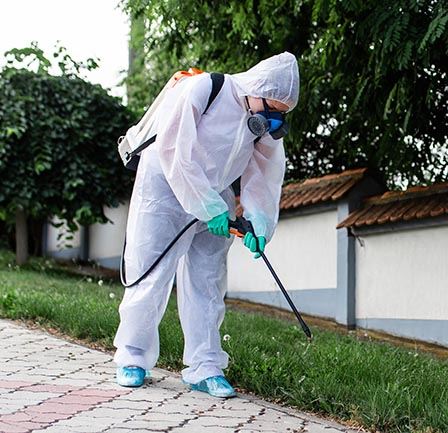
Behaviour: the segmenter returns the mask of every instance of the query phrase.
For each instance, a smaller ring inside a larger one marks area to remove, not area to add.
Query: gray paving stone
[[[187,415],[192,414],[196,415],[199,413],[207,413],[202,407],[190,405],[187,405],[180,403],[173,404],[165,403],[159,406],[156,406],[150,409],[150,412],[155,413],[179,414],[183,414]]]
[[[208,427],[204,426],[188,425],[188,424],[178,428],[174,428],[169,432],[172,433],[233,433],[235,429],[231,429],[223,427],[210,426]]]
[[[189,423],[191,425],[196,425],[206,427],[212,426],[223,427],[231,427],[235,428],[239,425],[241,421],[237,419],[229,417],[230,418],[217,418],[213,417],[210,412],[210,416],[203,415]]]
[[[106,433],[134,433],[139,431],[142,432],[147,432],[150,430],[133,430],[135,429],[129,430],[129,428],[121,428],[111,427],[113,428],[108,428],[102,432]]]
[[[23,372],[20,372],[16,373],[12,373],[8,375],[8,380],[21,381],[27,382],[31,382],[36,381],[36,376],[31,376],[28,374]],[[39,376],[43,378],[47,379],[50,377],[46,376]]]
[[[59,433],[64,433],[68,431],[75,433],[99,433],[103,431],[104,429],[108,427],[108,425],[93,423],[86,425],[74,425],[67,427],[62,430],[59,430]]]
[[[266,422],[257,420],[257,421],[245,424],[241,426],[242,430],[250,429],[256,431],[263,432],[270,431],[285,432],[294,433],[303,431],[304,427],[302,423],[298,423],[290,424],[279,422]]]
[[[170,377],[170,376],[175,377],[179,377],[181,376],[174,373],[171,373],[167,371],[158,368],[154,368],[151,372],[152,377],[159,378]]]
[[[250,407],[252,407],[256,406],[258,411],[262,409],[262,406],[257,406],[259,405],[255,402],[250,401],[239,398],[234,398],[226,400],[222,404],[222,408],[226,409],[235,410],[246,410]]]
[[[64,374],[64,372],[52,371],[46,370],[40,371],[37,369],[34,369],[27,371],[27,375],[34,381],[38,381],[42,378],[57,378],[62,376],[60,375]]]
[[[277,430],[263,430],[263,431],[252,429],[238,429],[238,433],[281,433],[279,432],[286,433],[297,433],[295,432],[291,432],[285,431],[285,432]]]
[[[26,406],[23,404],[9,404],[2,402],[0,402],[0,415],[4,415],[13,413],[24,408]]]
[[[298,426],[303,426],[305,422],[303,418],[296,417],[290,416],[286,416],[282,413],[278,411],[268,409],[263,412],[262,415],[257,416],[257,421],[264,423],[271,423],[280,424],[287,428],[287,427],[298,428]]]
[[[140,400],[151,402],[157,401],[162,402],[168,399],[172,399],[178,395],[177,391],[172,391],[164,389],[159,389],[152,387],[147,386],[147,387],[138,388],[131,393],[126,396],[126,399],[133,400]]]
[[[61,428],[57,423],[43,429],[37,430],[32,431],[36,433],[38,432],[41,433],[63,433],[61,432],[68,433],[80,433],[74,431],[68,427],[67,427],[63,430],[61,430]]]
[[[230,409],[218,407],[211,410],[210,413],[213,416],[217,418],[226,417],[231,417],[239,419],[248,419],[249,417],[249,411],[246,409]],[[252,411],[256,413],[256,410]]]
[[[100,380],[95,383],[87,385],[86,387],[91,388],[95,388],[108,389],[112,390],[113,389],[119,389],[120,387],[116,384],[115,379],[110,379],[112,380]]]
[[[16,366],[16,365],[9,362],[2,364],[2,371],[7,372],[17,372],[22,370],[24,369],[20,366]],[[32,367],[28,367],[29,369]]]
[[[146,420],[148,421],[136,420],[130,420],[129,422],[121,423],[114,426],[117,428],[128,428],[131,432],[134,428],[145,430],[145,429],[154,430],[167,430],[181,425],[181,422],[175,421],[152,421]]]
[[[146,401],[138,400],[137,401],[131,400],[122,400],[119,398],[117,398],[112,401],[102,404],[102,408],[110,408],[118,410],[121,409],[131,409],[150,410],[152,407],[150,403]]]
[[[85,379],[72,379],[68,377],[57,377],[52,380],[53,385],[54,384],[72,386],[85,387],[83,386],[92,385],[92,383],[98,384],[98,381]]]
[[[104,426],[113,425],[123,422],[123,419],[128,419],[125,413],[122,417],[117,417],[107,416],[106,417],[104,413],[100,412],[95,413],[91,411],[84,411],[86,412],[81,412],[70,418],[60,422],[64,422],[66,426],[67,425],[71,425],[75,423],[77,424],[81,424],[85,425],[94,422],[97,424],[104,425]]]
[[[214,405],[220,404],[220,400],[202,392],[192,391],[187,391],[182,393],[182,401],[186,403],[190,402],[199,404]]]
[[[184,421],[193,419],[198,416],[194,414],[168,413],[164,412],[154,412],[150,411],[142,415],[134,416],[133,421],[153,422],[162,421],[170,421],[177,422],[180,424]]]
[[[113,427],[115,428],[105,430],[102,432],[107,433],[145,433],[158,432],[160,433],[161,430],[157,430],[143,429],[135,429],[129,430],[129,428],[117,428]]]
[[[338,429],[320,424],[312,423],[308,423],[310,424],[307,424],[304,430],[304,432],[309,433],[340,433],[344,431],[346,430],[344,430]]]
[[[5,397],[8,401],[13,402],[17,401],[25,404],[41,402],[46,400],[52,397],[56,397],[61,394],[54,393],[44,392],[17,391],[10,393]]]
[[[105,428],[112,426],[122,421],[114,420],[109,419],[111,418],[89,418],[76,416],[66,420],[62,420],[57,423],[59,427],[61,432],[64,432],[66,428],[77,430],[86,430],[90,428],[90,431],[101,431]]]
[[[98,417],[101,418],[108,418],[112,420],[121,420],[130,418],[140,414],[146,410],[139,409],[128,409],[130,408],[122,409],[117,409],[100,406],[93,409],[87,412],[84,412],[77,417],[80,419],[84,418],[89,419],[94,419]]]

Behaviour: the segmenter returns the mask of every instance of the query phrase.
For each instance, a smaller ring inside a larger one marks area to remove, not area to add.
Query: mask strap
[[[262,98],[262,100],[265,112],[266,118],[270,117],[269,116],[269,114],[270,110],[265,98]]]
[[[252,109],[251,109],[247,95],[245,95],[245,99],[246,105],[247,110],[249,111],[252,116],[253,114]]]

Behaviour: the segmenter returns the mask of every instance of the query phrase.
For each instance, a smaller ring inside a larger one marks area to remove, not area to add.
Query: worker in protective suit
[[[136,281],[159,256],[173,238],[195,217],[200,221],[187,230],[150,274],[135,286],[126,289],[119,310],[121,321],[114,340],[118,384],[125,386],[141,386],[159,357],[159,340],[158,327],[166,308],[175,273],[179,315],[184,337],[183,380],[191,389],[203,391],[218,397],[231,397],[236,393],[222,373],[228,364],[228,354],[222,349],[219,329],[225,313],[224,297],[226,290],[226,257],[232,241],[229,234],[228,220],[235,218],[235,195],[230,185],[241,176],[241,201],[245,217],[252,222],[261,252],[272,237],[278,219],[280,197],[285,168],[285,157],[282,139],[275,139],[269,134],[283,122],[279,114],[292,110],[297,104],[299,92],[299,74],[296,58],[287,52],[265,59],[246,72],[225,76],[224,84],[215,100],[204,115],[212,85],[209,74],[202,74],[185,79],[168,92],[156,113],[157,141],[142,152],[130,204],[127,226],[127,243],[124,257],[127,281]],[[258,138],[247,122],[259,113],[269,118],[269,130]],[[244,239],[245,245],[254,253],[257,249],[256,239],[249,232]]]

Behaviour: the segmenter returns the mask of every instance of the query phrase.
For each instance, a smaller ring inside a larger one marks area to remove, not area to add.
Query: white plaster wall
[[[358,319],[374,318],[448,320],[448,226],[367,235],[360,238],[363,246],[356,240],[356,315]]]
[[[114,223],[98,224],[90,225],[89,238],[89,258],[94,260],[112,258],[121,256],[125,234],[127,218],[129,206],[129,201],[116,208],[111,208],[105,207],[104,210],[106,217]]]
[[[70,245],[71,249],[78,248],[80,247],[80,229],[70,235],[67,225],[65,223],[60,227],[55,227],[48,222],[47,237],[47,249],[48,253],[59,252],[69,249],[67,245]],[[61,220],[57,218],[53,218],[52,221],[56,224],[60,224]],[[72,235],[73,235],[73,240],[67,240],[66,237]]]
[[[286,289],[294,290],[335,288],[337,284],[337,233],[336,229],[337,221],[337,210],[313,214],[280,219],[277,229],[271,242],[266,246],[265,253],[278,275]],[[235,239],[229,253],[228,264],[228,291],[269,291],[278,290],[272,277],[262,259],[254,260],[253,255],[242,243],[241,239]]]

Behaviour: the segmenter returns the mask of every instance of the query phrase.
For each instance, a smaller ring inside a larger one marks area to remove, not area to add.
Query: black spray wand
[[[246,233],[250,232],[254,235],[257,242],[257,251],[263,259],[266,265],[277,283],[290,306],[299,322],[304,332],[310,341],[312,338],[312,334],[308,326],[303,319],[283,285],[280,280],[267,258],[263,252],[259,251],[258,246],[258,240],[255,235],[253,227],[251,222],[243,217],[237,217],[235,221],[229,220],[229,224],[230,232],[231,233],[238,237],[244,237]]]

